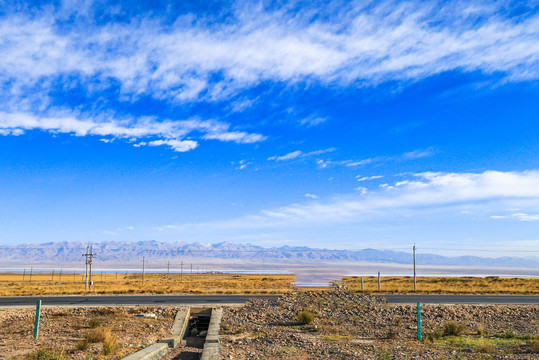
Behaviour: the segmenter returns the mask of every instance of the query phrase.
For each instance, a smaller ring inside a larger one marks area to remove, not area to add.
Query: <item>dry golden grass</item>
[[[482,277],[417,277],[417,293],[449,293],[470,294],[474,293],[489,294],[539,294],[539,278],[518,278]],[[381,277],[381,293],[413,293],[413,277]],[[374,293],[378,292],[378,277],[364,277],[364,292]],[[361,291],[361,277],[345,277],[343,281],[351,291]]]
[[[223,274],[184,274],[182,280],[178,274],[171,275],[168,279],[167,274],[146,274],[144,284],[142,284],[141,274],[122,274],[111,273],[94,275],[91,294],[206,294],[277,294],[291,291],[295,280],[295,275],[245,275]],[[56,274],[53,281],[52,274],[33,274],[31,280],[27,274],[23,282],[23,276],[19,274],[0,274],[0,296],[67,295],[85,293],[84,275],[63,275],[61,279]]]

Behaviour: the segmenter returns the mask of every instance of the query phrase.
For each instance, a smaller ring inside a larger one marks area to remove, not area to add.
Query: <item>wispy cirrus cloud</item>
[[[184,152],[194,149],[199,145],[196,140],[184,139],[189,135],[198,136],[204,139],[212,139],[240,143],[251,143],[265,140],[266,137],[259,134],[234,131],[229,130],[230,125],[222,122],[210,120],[201,120],[196,118],[185,120],[166,120],[158,121],[152,117],[126,118],[122,119],[101,115],[94,117],[82,114],[70,113],[59,113],[48,116],[39,116],[29,113],[9,113],[0,111],[0,135],[19,134],[31,130],[39,130],[54,133],[63,133],[78,136],[85,136],[90,135],[109,138],[99,139],[109,143],[113,138],[129,139],[133,141],[139,139],[150,139],[146,141],[141,141],[134,144],[136,146],[167,146],[178,152]]]
[[[345,160],[317,159],[317,165],[321,168],[327,168],[333,166],[358,167],[367,165],[395,161],[401,161],[414,160],[432,156],[436,154],[436,150],[432,147],[424,149],[417,149],[413,151],[404,153],[399,155],[391,156],[381,156],[366,158],[358,160],[349,159]],[[358,181],[374,179],[378,177],[374,177],[370,178],[368,177]]]
[[[431,212],[435,209],[454,206],[475,206],[485,212],[491,212],[497,209],[493,204],[500,203],[500,207],[506,207],[513,202],[528,201],[536,204],[539,197],[539,171],[509,172],[487,171],[482,173],[420,173],[407,180],[399,181],[378,190],[370,191],[363,187],[357,189],[358,195],[344,195],[334,199],[328,199],[302,204],[294,204],[275,209],[262,210],[257,214],[239,218],[211,223],[178,225],[177,229],[201,226],[233,229],[250,228],[265,228],[279,226],[308,226],[332,223],[356,222],[375,217],[381,218],[394,217],[396,212],[404,209]],[[538,221],[538,216],[518,213],[509,216],[524,221]],[[503,216],[493,215],[494,219]]]
[[[358,175],[357,177],[356,175],[356,180],[359,182],[373,180],[379,179],[385,177],[382,175],[366,176],[362,176]]]
[[[293,83],[308,80],[316,80],[323,84],[375,86],[386,81],[415,81],[451,70],[468,72],[499,73],[507,82],[539,79],[539,16],[532,11],[511,19],[502,10],[504,2],[480,5],[468,5],[458,2],[449,2],[442,5],[435,2],[411,2],[397,3],[389,1],[376,4],[343,4],[345,12],[329,17],[315,18],[316,8],[269,10],[249,4],[233,8],[231,17],[221,22],[202,17],[196,20],[188,14],[171,20],[142,14],[128,22],[96,22],[85,12],[74,13],[83,26],[62,25],[63,11],[44,10],[31,16],[18,12],[8,12],[0,18],[0,73],[3,80],[10,79],[10,91],[24,91],[25,86],[47,87],[54,79],[68,75],[96,89],[120,84],[122,99],[135,99],[142,94],[174,102],[223,99],[265,81]]]
[[[333,152],[337,149],[333,148],[327,148],[329,149],[315,150],[317,151],[306,152],[306,153],[299,150],[291,152],[281,156],[277,156],[277,155],[269,157],[268,160],[283,161],[305,158],[311,157],[327,153]]]
[[[496,219],[514,219],[528,222],[539,221],[539,214],[534,215],[518,212],[520,213],[514,213],[510,215],[492,215],[491,218]]]

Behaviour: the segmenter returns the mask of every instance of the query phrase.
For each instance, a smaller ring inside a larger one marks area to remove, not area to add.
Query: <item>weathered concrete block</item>
[[[190,315],[190,308],[184,308],[180,310],[179,310],[176,315],[171,329],[171,333],[174,337],[178,337],[183,338],[184,335],[187,327]]]
[[[129,355],[123,358],[123,360],[156,360],[167,354],[169,350],[169,346],[165,343],[156,343],[149,346],[135,353]]]
[[[169,348],[175,348],[182,340],[182,338],[178,336],[174,337],[172,337],[161,339],[158,340],[158,343],[164,343],[168,344]]]
[[[208,329],[207,336],[218,335],[219,335],[220,329],[220,324],[223,310],[221,309],[212,309],[210,321]]]
[[[219,343],[219,336],[217,335],[208,335],[206,338],[205,342],[206,344],[211,343]]]
[[[219,344],[215,343],[206,343],[203,349],[202,355],[200,359],[201,360],[216,360],[220,359]]]

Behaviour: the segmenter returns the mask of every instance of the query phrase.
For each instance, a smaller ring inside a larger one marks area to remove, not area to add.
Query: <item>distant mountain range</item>
[[[407,264],[412,264],[412,253],[384,250],[366,249],[357,251],[347,250],[318,249],[306,247],[292,247],[288,246],[269,248],[254,245],[223,242],[214,244],[179,242],[140,241],[142,242],[102,242],[93,244],[94,252],[98,254],[97,260],[101,263],[124,265],[138,263],[144,257],[154,264],[165,264],[169,261],[193,258],[212,260],[232,260],[259,263],[303,264],[357,262]],[[82,256],[88,244],[76,242],[49,242],[51,243],[12,245],[0,245],[0,268],[4,265],[41,264],[79,264],[83,261]],[[539,268],[539,257],[500,257],[496,258],[472,256],[449,257],[431,254],[418,253],[417,258],[418,264],[425,265],[462,266]]]

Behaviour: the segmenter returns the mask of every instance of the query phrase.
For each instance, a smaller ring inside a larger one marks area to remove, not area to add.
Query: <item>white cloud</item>
[[[188,140],[154,140],[156,141],[151,141],[146,145],[151,146],[156,146],[167,145],[177,152],[185,152],[194,149],[199,145],[196,141]]]
[[[273,156],[268,158],[268,160],[283,161],[292,160],[300,158],[305,158],[320,155],[326,153],[333,152],[337,149],[333,148],[327,148],[329,149],[318,150],[310,152],[305,153],[299,150],[291,152],[281,156]]]
[[[409,152],[403,154],[402,157],[405,159],[418,159],[432,156],[435,152],[433,148],[429,146],[429,148],[421,150],[416,150]]]
[[[327,118],[310,116],[312,117],[303,118],[305,119],[300,120],[300,124],[306,126],[310,127],[318,125],[323,123],[327,121]]]
[[[532,215],[524,213],[514,213],[510,215],[492,215],[491,218],[496,219],[509,219],[511,218],[519,220],[528,222],[539,221],[539,214],[537,215]]]
[[[375,85],[385,81],[414,81],[450,70],[504,74],[506,82],[539,79],[539,15],[535,14],[512,19],[504,18],[503,3],[478,6],[474,12],[457,1],[441,5],[433,2],[414,2],[404,3],[382,2],[375,5],[356,3],[346,6],[346,13],[312,20],[317,9],[308,8],[296,14],[288,9],[268,11],[252,6],[238,7],[229,21],[220,24],[191,16],[180,17],[171,25],[143,13],[127,22],[101,25],[87,18],[83,26],[61,26],[58,20],[65,14],[46,11],[28,17],[20,12],[5,14],[0,20],[0,72],[2,79],[10,79],[13,94],[31,85],[47,86],[52,79],[65,75],[77,75],[80,81],[98,89],[116,83],[120,83],[122,96],[133,99],[143,94],[170,101],[219,100],[267,80],[291,83],[314,79],[326,84],[353,85]]]
[[[209,133],[204,136],[204,139],[211,139],[223,141],[228,142],[233,142],[246,144],[259,142],[263,141],[267,139],[267,137],[259,134],[252,134],[244,132],[238,132],[234,131],[232,132]]]
[[[29,113],[10,113],[0,111],[0,134],[7,135],[12,134],[16,135],[28,130],[40,130],[52,133],[64,133],[79,136],[93,135],[98,136],[111,136],[115,138],[123,138],[130,142],[143,138],[154,137],[159,139],[148,141],[142,141],[134,144],[135,147],[146,146],[158,146],[165,145],[171,147],[174,151],[183,152],[194,149],[198,146],[198,142],[194,140],[183,140],[187,135],[201,133],[203,139],[214,139],[222,141],[232,141],[238,143],[252,143],[265,140],[264,136],[254,133],[228,131],[230,125],[225,123],[211,120],[205,120],[194,119],[173,121],[169,120],[158,121],[154,118],[122,119],[100,116],[93,118],[84,115],[59,113],[55,116],[46,116],[42,117]],[[99,140],[107,143],[114,140],[103,138]]]
[[[359,182],[371,180],[383,178],[385,176],[380,175],[370,176],[363,177],[359,175],[357,176],[356,177],[357,181]]]
[[[303,204],[294,204],[276,209],[263,210],[258,214],[220,222],[201,224],[199,226],[211,226],[221,228],[262,228],[278,226],[294,226],[343,222],[355,222],[364,220],[367,216],[393,217],[397,211],[405,209],[431,212],[435,209],[460,205],[474,205],[475,209],[482,208],[486,212],[493,210],[492,206],[497,202],[503,202],[503,208],[514,202],[529,200],[535,205],[539,199],[539,171],[511,172],[488,171],[481,173],[426,173],[416,174],[412,179],[385,186],[382,190],[367,192],[365,188],[360,187],[355,189],[361,193],[357,195],[340,196],[336,199]],[[532,221],[539,220],[539,216],[519,213],[512,216],[523,221]],[[181,228],[191,225],[182,225]]]
[[[356,187],[355,190],[359,192],[360,192],[361,195],[365,195],[368,191],[367,188],[359,186],[360,187]]]
[[[314,199],[318,198],[318,196],[313,194],[306,193],[305,196],[305,197],[309,198],[313,198]]]
[[[239,170],[243,170],[247,168],[249,165],[251,163],[244,159],[237,162],[237,164],[236,169]],[[232,165],[235,165],[236,163],[236,162],[232,162]]]

